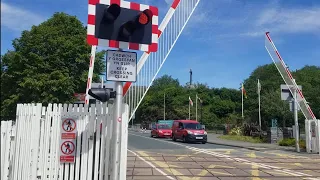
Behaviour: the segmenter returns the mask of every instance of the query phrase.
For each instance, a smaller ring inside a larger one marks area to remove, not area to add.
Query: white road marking
[[[155,169],[160,173],[165,176],[169,179],[171,180],[175,180],[176,179],[172,177],[167,174],[155,166],[150,162],[146,160],[134,152],[128,149],[128,151],[132,153],[133,154],[146,163],[150,166]]]
[[[231,156],[226,155],[215,152],[208,151],[204,149],[197,148],[181,144],[171,141],[166,141],[159,139],[152,138],[135,134],[129,133],[131,135],[140,137],[154,140],[164,142],[171,144],[175,144],[176,145],[181,146],[188,149],[200,152],[218,157],[222,157],[227,159],[229,160],[233,160],[251,165],[253,165],[268,169],[273,169],[279,172],[286,173],[295,176],[311,176],[312,178],[312,175],[307,174],[299,172],[294,172],[288,169],[283,169],[279,167],[268,165],[265,164],[252,162],[248,160],[240,158],[234,158]]]

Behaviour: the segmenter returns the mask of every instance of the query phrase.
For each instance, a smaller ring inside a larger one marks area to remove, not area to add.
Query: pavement
[[[192,143],[174,142],[170,139],[160,138],[150,138],[150,132],[141,132],[129,131],[128,148],[127,179],[132,179],[141,180],[145,179],[160,180],[170,179],[193,180],[219,180],[238,179],[271,180],[275,179],[283,180],[288,179],[292,180],[305,179],[320,179],[320,156],[314,154],[298,153],[269,148],[257,150],[232,146],[227,146],[213,143],[201,144]]]

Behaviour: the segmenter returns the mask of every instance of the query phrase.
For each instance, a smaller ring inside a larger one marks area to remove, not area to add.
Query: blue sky
[[[270,0],[266,1],[248,0],[201,0],[197,8],[158,75],[168,74],[179,79],[180,83],[184,84],[189,81],[189,68],[193,69],[193,80],[203,83],[207,83],[210,87],[218,87],[239,88],[239,84],[259,65],[267,64],[272,62],[264,46],[264,32],[270,31],[275,44],[287,64],[291,70],[299,69],[305,65],[315,65],[320,66],[320,0]],[[64,12],[78,17],[85,25],[87,21],[87,0],[70,1],[60,0],[51,1],[35,0],[2,0],[1,5],[1,54],[12,48],[11,44],[13,39],[20,36],[22,30],[29,29],[33,25],[37,25],[51,16],[55,12]],[[157,6],[160,11],[159,19],[162,19],[173,0],[133,0],[131,1]]]

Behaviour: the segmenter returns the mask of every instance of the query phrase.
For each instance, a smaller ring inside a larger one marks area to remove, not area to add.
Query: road
[[[149,133],[142,133],[129,131],[128,148],[127,179],[134,179],[166,180],[170,179],[193,180],[228,180],[234,179],[245,180],[250,179],[259,180],[278,179],[276,180],[320,179],[320,155],[300,154],[292,152],[285,152],[277,150],[273,151],[255,151],[239,148],[210,144],[189,144],[181,142],[174,142],[169,139],[155,138],[151,138]]]

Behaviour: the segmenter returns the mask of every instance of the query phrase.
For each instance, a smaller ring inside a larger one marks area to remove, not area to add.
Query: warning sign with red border
[[[61,139],[74,139],[76,138],[77,128],[77,124],[75,119],[71,118],[62,118],[61,131]]]
[[[63,163],[74,163],[75,161],[75,156],[76,146],[74,138],[69,140],[61,140],[60,143],[60,148],[59,146],[60,152],[60,162]]]

